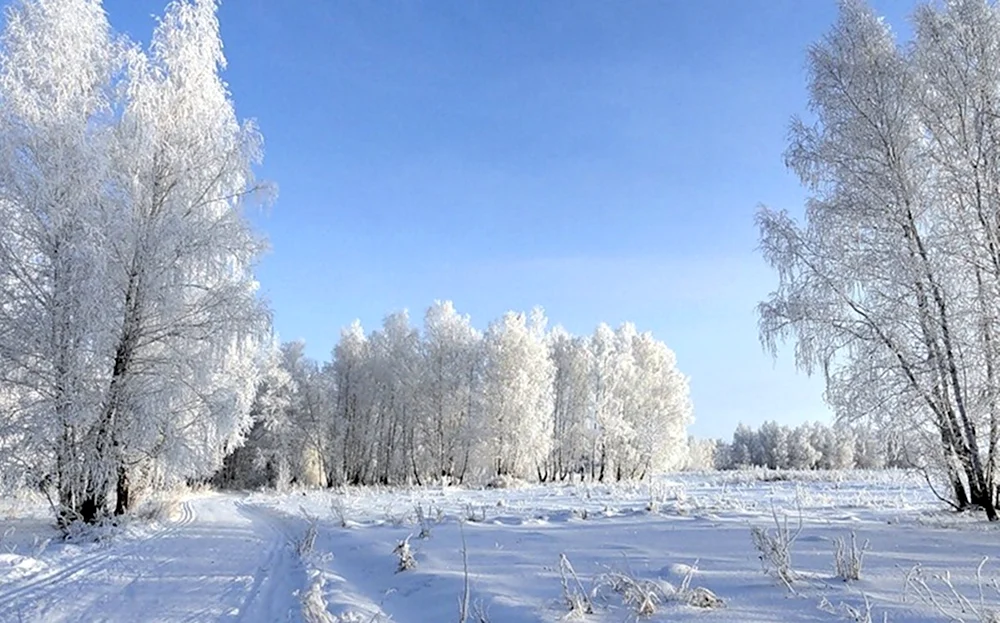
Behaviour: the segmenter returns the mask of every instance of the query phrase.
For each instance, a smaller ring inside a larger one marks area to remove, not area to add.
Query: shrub
[[[793,530],[789,526],[787,515],[780,521],[777,512],[772,503],[772,516],[776,527],[773,531],[757,526],[751,526],[751,536],[754,546],[758,551],[764,573],[777,577],[790,591],[794,592],[792,584],[795,579],[795,574],[792,568],[791,557],[792,548],[803,528],[801,508],[799,508],[797,525]]]
[[[845,581],[855,581],[860,580],[864,556],[870,544],[867,539],[859,549],[857,545],[856,535],[852,530],[849,544],[843,537],[838,537],[835,541],[835,567],[837,576]]]
[[[399,542],[392,552],[399,557],[397,568],[397,573],[415,568],[417,564],[416,560],[409,542],[412,535]]]

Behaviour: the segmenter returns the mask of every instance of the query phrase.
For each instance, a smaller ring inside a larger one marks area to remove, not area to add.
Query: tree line
[[[768,420],[755,429],[741,423],[737,427],[730,442],[717,441],[706,451],[711,452],[711,465],[721,470],[761,467],[772,469],[815,470],[832,470],[905,468],[914,466],[901,436],[877,431],[864,426],[828,425],[817,422],[809,422],[794,426],[783,425]]]
[[[214,482],[229,486],[280,486],[293,482],[310,485],[411,484],[478,482],[498,477],[541,481],[631,479],[683,465],[686,457],[686,432],[692,412],[687,378],[677,370],[674,353],[661,342],[627,323],[615,330],[602,323],[591,336],[577,338],[559,327],[549,330],[543,312],[507,313],[480,332],[447,301],[433,303],[425,314],[422,331],[412,326],[406,311],[386,315],[381,328],[366,335],[358,321],[344,329],[329,362],[321,364],[305,356],[301,341],[274,346],[253,406],[254,424],[246,444],[229,456]]]

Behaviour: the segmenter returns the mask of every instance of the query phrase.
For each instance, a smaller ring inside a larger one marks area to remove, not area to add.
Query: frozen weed
[[[412,535],[399,542],[392,552],[398,556],[397,572],[401,572],[415,568],[417,564],[416,560],[409,542]]]
[[[757,526],[751,526],[751,536],[754,546],[758,550],[761,563],[764,573],[775,576],[787,587],[789,591],[794,592],[792,584],[796,576],[792,568],[791,559],[791,552],[795,542],[803,528],[801,507],[799,507],[797,526],[793,529],[789,526],[787,514],[781,521],[772,502],[772,515],[775,526],[773,531]]]
[[[841,605],[842,612],[847,618],[855,623],[875,623],[872,617],[872,605],[867,595],[864,595],[864,608],[855,608],[849,604],[843,603]],[[888,623],[888,617],[887,613],[883,613],[882,623]]]
[[[624,604],[638,616],[650,616],[656,613],[657,606],[665,601],[667,596],[659,584],[653,581],[636,578],[631,572],[614,571],[604,574],[599,578],[596,591],[607,589],[620,596]]]
[[[560,556],[559,569],[560,573],[563,597],[570,615],[594,614],[593,604],[583,587],[567,556],[563,552]]]
[[[841,616],[845,619],[854,623],[876,623],[872,615],[872,605],[867,595],[862,593],[864,600],[864,607],[856,607],[844,602],[840,602],[839,606],[835,607],[826,597],[823,597],[818,607],[822,611]],[[880,623],[888,623],[888,613],[884,613]]]
[[[659,512],[660,504],[659,500],[651,494],[649,499],[646,504],[645,509],[647,512],[655,514]]]
[[[417,522],[421,528],[417,538],[422,539],[429,539],[432,534],[432,523],[423,508],[422,504],[417,504],[415,507],[414,512]]]
[[[983,579],[982,570],[989,558],[985,556],[976,569],[977,595],[970,597],[962,593],[952,582],[950,570],[927,577],[919,564],[906,575],[904,587],[904,603],[911,592],[920,601],[932,607],[942,616],[955,623],[1000,623],[1000,611],[995,604],[995,600],[988,604],[986,597],[986,589],[1000,597],[1000,582],[997,578],[987,581]]]
[[[481,599],[477,599],[473,606],[473,620],[477,623],[491,623],[489,616],[489,609]]]
[[[336,496],[331,499],[330,505],[333,516],[337,518],[340,527],[344,528],[348,528],[346,508],[342,496]]]
[[[310,555],[313,551],[318,531],[318,519],[310,515],[302,508],[302,513],[307,521],[307,527],[304,535],[300,538],[296,544],[296,550],[300,558],[305,558]]]
[[[836,575],[845,581],[855,581],[860,580],[864,556],[870,546],[867,539],[859,548],[857,544],[856,535],[852,530],[849,543],[842,537],[835,538],[835,551],[834,556]]]
[[[181,501],[177,496],[147,500],[138,507],[133,514],[133,517],[139,521],[152,523],[153,522],[161,523],[170,520],[176,516],[179,511],[181,506]]]
[[[724,601],[707,588],[697,586],[692,589],[691,584],[694,575],[697,571],[697,562],[688,568],[682,581],[680,586],[670,591],[664,591],[668,599],[682,603],[689,606],[708,609],[720,608],[724,606]]]
[[[481,523],[486,521],[486,506],[480,506],[478,510],[472,504],[466,504],[464,509],[465,519],[471,523]]]
[[[0,546],[4,549],[10,554],[14,554],[16,550],[16,546],[5,542],[12,537],[15,532],[15,526],[11,526],[6,529],[2,535],[0,535]]]
[[[65,541],[70,542],[83,543],[81,542],[105,543],[111,540],[120,532],[120,528],[115,519],[109,518],[104,518],[94,524],[89,524],[81,520],[75,520],[65,525],[62,529]]]
[[[468,566],[468,560],[467,543],[464,530],[464,523],[460,522],[459,527],[462,544],[463,578],[463,593],[459,601],[459,623],[466,623],[469,616],[470,580]]]
[[[37,535],[33,537],[33,556],[36,558],[41,557],[44,552],[52,540],[49,538],[40,539]]]
[[[392,503],[387,503],[384,510],[385,522],[395,527],[401,527],[407,523],[407,514],[398,514],[394,512],[394,508]]]

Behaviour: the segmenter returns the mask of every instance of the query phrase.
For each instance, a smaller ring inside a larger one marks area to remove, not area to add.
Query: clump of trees
[[[127,513],[140,489],[214,476],[218,482],[239,485],[456,482],[499,476],[542,480],[634,478],[682,464],[691,409],[687,382],[668,347],[627,323],[615,331],[603,324],[587,339],[549,328],[543,312],[505,314],[480,333],[447,302],[432,305],[419,332],[404,312],[389,315],[380,329],[367,334],[357,322],[344,330],[331,361],[322,365],[304,356],[302,344],[273,345],[268,311],[258,296],[252,268],[263,246],[242,214],[247,204],[268,191],[252,174],[262,155],[262,140],[253,122],[240,122],[220,72],[225,68],[215,0],[177,0],[168,5],[146,49],[111,30],[99,0],[15,0],[8,8],[0,41],[0,477],[6,486],[34,486],[47,493],[61,525]]]
[[[0,469],[6,481],[37,486],[49,494],[61,522],[96,521],[109,512],[127,512],[136,486],[162,484],[212,473],[251,426],[249,414],[257,386],[261,338],[269,331],[269,316],[257,296],[251,268],[261,248],[241,212],[245,199],[260,190],[251,168],[261,157],[261,139],[253,123],[239,122],[220,72],[225,65],[214,0],[179,0],[168,5],[147,50],[111,30],[99,0],[19,0],[8,6],[0,49]]]
[[[662,343],[628,323],[614,330],[603,324],[589,337],[576,337],[557,327],[550,331],[540,308],[528,314],[509,312],[480,332],[448,302],[436,302],[426,311],[422,331],[412,326],[405,311],[388,315],[379,329],[366,334],[358,322],[344,329],[330,362],[321,365],[303,356],[303,343],[276,345],[253,407],[254,423],[246,446],[231,454],[215,481],[230,486],[282,485],[292,481],[311,485],[460,483],[503,476],[546,481],[580,478],[600,480],[641,478],[651,473],[682,466],[687,452],[686,430],[692,419],[687,378],[677,370],[674,353]]]
[[[759,307],[761,338],[772,351],[785,337],[794,339],[797,364],[808,372],[821,371],[826,379],[828,400],[839,416],[880,422],[911,431],[909,455],[946,478],[956,508],[981,507],[995,521],[1000,494],[1000,340],[1000,96],[1000,7],[985,0],[957,0],[920,6],[913,17],[914,41],[900,46],[886,25],[860,0],[843,0],[837,25],[809,52],[810,108],[814,122],[794,121],[786,160],[810,192],[803,221],[797,222],[785,212],[762,208],[757,215],[763,257],[778,271],[779,285]]]
[[[714,449],[714,463],[717,469],[736,469],[748,467],[765,467],[771,469],[821,470],[899,468],[911,465],[900,436],[880,433],[863,426],[827,425],[820,423],[805,423],[792,427],[768,420],[755,430],[744,424],[738,425],[730,443],[718,442]]]

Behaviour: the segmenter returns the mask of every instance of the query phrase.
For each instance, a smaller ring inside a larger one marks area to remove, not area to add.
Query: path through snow
[[[238,623],[261,621],[301,621],[298,592],[306,583],[305,574],[292,544],[296,540],[288,519],[261,508],[242,503],[239,497],[215,495],[186,500],[176,521],[144,538],[94,548],[53,572],[43,571],[0,586],[0,622],[23,623],[94,622],[132,622],[150,617],[160,621],[227,621]]]

